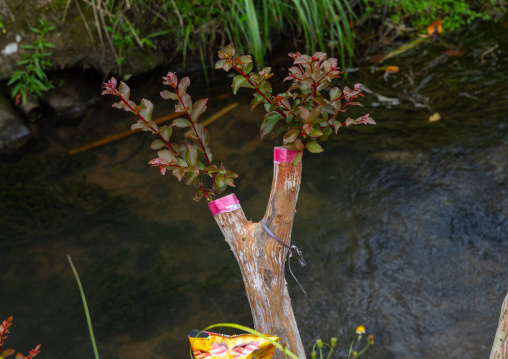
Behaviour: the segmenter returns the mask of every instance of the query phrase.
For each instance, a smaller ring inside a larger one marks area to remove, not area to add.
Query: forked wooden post
[[[209,203],[210,208],[226,240],[230,246],[239,264],[241,270],[248,300],[253,314],[255,329],[263,333],[279,336],[279,343],[284,344],[301,359],[305,359],[305,353],[295,319],[284,274],[285,261],[287,250],[274,240],[265,230],[259,222],[255,223],[247,220],[236,196],[232,194]],[[301,162],[294,167],[291,160],[298,151],[290,151],[283,148],[274,148],[274,173],[270,197],[263,221],[272,232],[285,243],[289,246],[294,218],[297,199],[300,187],[302,166]],[[282,358],[282,354],[277,351],[273,358]]]
[[[490,356],[490,359],[508,359],[508,293],[503,302],[501,310],[500,318],[498,324],[494,341]]]

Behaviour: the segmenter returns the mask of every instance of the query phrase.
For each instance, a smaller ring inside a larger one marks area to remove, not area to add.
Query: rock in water
[[[31,134],[30,129],[26,126],[21,118],[14,110],[9,100],[3,97],[0,97],[0,150],[3,150],[10,146],[19,146],[22,142],[26,141]]]

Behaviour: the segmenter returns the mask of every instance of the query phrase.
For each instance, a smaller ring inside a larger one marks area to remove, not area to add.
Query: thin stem
[[[202,183],[202,181],[199,185],[204,195],[207,200],[208,201],[212,200],[211,199],[206,192],[206,191],[203,186]],[[214,180],[215,182],[215,177]]]
[[[119,96],[122,101],[132,112],[136,114],[136,116],[142,120],[146,125],[148,125],[151,130],[165,143],[168,148],[172,150],[175,154],[178,154],[178,151],[174,149],[170,143],[161,135],[155,129],[145,118],[138,113],[135,113],[135,109],[122,97],[118,91],[117,91],[116,95]]]
[[[195,125],[195,123],[192,119],[190,114],[186,109],[182,99],[180,95],[177,91],[175,91],[183,108],[189,119],[193,129],[200,144],[207,161],[210,166],[211,166],[212,163],[211,162],[206,151],[205,146],[201,139],[201,138],[197,132]]]
[[[272,102],[264,93],[259,90],[258,86],[255,85],[246,74],[233,63],[231,63],[233,68],[247,80],[248,82],[255,90],[259,94],[268,102],[271,104]],[[283,111],[278,108],[274,110],[277,111],[285,120],[287,117]]]
[[[335,113],[328,121],[330,121],[334,119],[340,111],[346,107],[349,104],[350,100],[349,98],[346,103],[338,110]],[[320,128],[334,127],[333,126],[335,125],[330,125],[326,126],[320,126]],[[343,123],[342,122],[341,127],[345,126],[345,123]]]
[[[281,102],[278,102],[287,110],[296,118],[303,124],[305,123],[302,119],[297,116],[291,109],[286,106]]]

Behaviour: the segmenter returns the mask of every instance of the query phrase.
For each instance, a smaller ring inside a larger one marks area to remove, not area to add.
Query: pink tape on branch
[[[230,212],[239,208],[242,208],[235,194],[230,194],[230,195],[223,197],[209,203],[208,204],[209,208],[214,216],[218,214]]]
[[[299,151],[293,150],[288,150],[282,147],[275,147],[274,150],[274,162],[275,164],[282,163],[291,163],[295,155],[299,153]]]

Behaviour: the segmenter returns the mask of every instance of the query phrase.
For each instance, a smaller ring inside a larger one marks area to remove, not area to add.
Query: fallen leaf
[[[444,54],[450,57],[457,57],[461,56],[467,52],[463,50],[455,50],[451,49],[444,52]]]
[[[397,66],[386,66],[384,70],[385,70],[386,73],[398,73],[399,71],[399,67]]]
[[[434,20],[427,28],[427,34],[432,37],[435,36],[436,36],[442,32],[442,21],[440,20]]]
[[[429,122],[436,122],[440,120],[441,118],[440,114],[436,112],[437,113],[435,113],[429,117]]]

